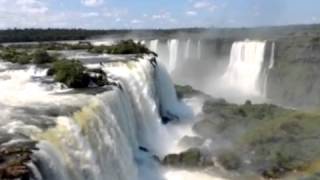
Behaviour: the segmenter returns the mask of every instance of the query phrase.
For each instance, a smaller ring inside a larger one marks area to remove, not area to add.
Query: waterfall
[[[270,63],[268,68],[271,69],[274,67],[274,63],[275,53],[275,42],[272,42],[271,48]]]
[[[136,61],[111,62],[104,64],[104,70],[119,86],[95,96],[89,95],[74,95],[58,96],[47,92],[45,98],[43,95],[39,96],[45,100],[54,98],[59,101],[58,107],[64,104],[72,104],[79,101],[78,105],[80,109],[72,113],[68,113],[54,118],[55,126],[47,129],[37,129],[39,127],[27,125],[23,126],[19,123],[10,124],[2,128],[9,129],[11,133],[18,132],[29,132],[26,134],[39,142],[38,146],[39,150],[35,152],[35,163],[29,165],[40,180],[104,180],[108,179],[117,180],[140,180],[141,176],[145,176],[146,171],[141,175],[140,164],[144,162],[145,155],[141,152],[140,147],[147,148],[151,154],[160,157],[164,156],[168,147],[172,140],[166,128],[162,123],[160,115],[171,115],[180,119],[191,115],[188,108],[177,99],[175,90],[169,75],[161,65],[156,66],[152,66],[149,60],[151,57],[147,56]],[[44,118],[48,119],[53,118],[45,116]],[[33,99],[28,99],[30,104]],[[36,101],[42,101],[40,98]],[[93,67],[97,65],[89,65]]]
[[[176,39],[171,39],[173,40],[169,40],[168,44],[169,50],[169,62],[168,69],[171,74],[175,69],[177,64],[178,57],[178,53],[179,41]]]
[[[129,102],[122,94],[119,89],[92,98],[87,106],[83,108],[69,117],[65,116],[61,116],[57,118],[57,126],[46,131],[38,135],[38,139],[48,144],[52,144],[63,161],[63,165],[59,164],[51,164],[55,169],[59,169],[59,173],[53,174],[62,174],[68,180],[100,180],[109,179],[121,180],[138,179],[138,173],[134,160],[134,153],[137,151],[138,145],[136,138],[136,121],[131,109]],[[53,160],[57,156],[52,156],[52,152],[46,152]],[[52,148],[45,149],[40,147],[41,151],[51,150]],[[44,171],[45,177],[49,177],[46,173],[51,171]],[[58,162],[49,159],[49,162]]]
[[[180,119],[185,118],[192,117],[192,114],[189,113],[193,111],[179,101],[177,101],[177,97],[175,88],[171,80],[170,76],[162,65],[159,65],[156,70],[156,82],[157,82],[156,86],[158,90],[160,100],[161,108],[160,110],[162,111],[161,113],[162,115],[170,117],[171,115],[175,115]]]
[[[222,81],[224,84],[232,89],[237,90],[244,94],[252,96],[261,96],[263,92],[259,82],[261,72],[263,67],[264,57],[266,42],[254,41],[244,41],[242,42],[235,42],[232,46],[229,64],[222,78]]]
[[[198,40],[197,47],[197,60],[201,60],[202,46],[201,40]]]
[[[155,39],[157,40],[152,40],[150,43],[150,47],[149,47],[151,51],[156,52],[158,51],[158,46],[159,40]]]
[[[271,43],[270,58],[268,68],[264,68],[264,74],[263,72],[264,77],[263,78],[264,82],[263,83],[263,87],[262,91],[263,93],[263,97],[267,98],[268,94],[267,95],[268,83],[268,75],[270,70],[273,69],[275,61],[275,42],[273,42]]]
[[[191,39],[188,39],[185,46],[184,58],[187,60],[190,58],[190,51],[191,43]]]

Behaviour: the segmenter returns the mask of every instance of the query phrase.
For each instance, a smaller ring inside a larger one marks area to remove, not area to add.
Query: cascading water
[[[262,96],[263,92],[259,82],[261,73],[263,66],[265,50],[266,42],[254,41],[245,41],[241,42],[235,42],[232,46],[230,57],[230,61],[225,73],[222,78],[222,82],[225,86],[238,91],[243,94],[249,96]]]
[[[266,98],[267,98],[268,94],[267,96],[268,82],[268,77],[269,77],[268,75],[270,70],[274,68],[275,58],[275,42],[273,42],[271,43],[270,58],[268,68],[264,68],[264,78],[263,76],[264,80],[263,85],[264,85],[263,92],[263,97]]]
[[[55,146],[47,149],[39,148],[48,155],[49,163],[52,156],[52,148],[56,150],[63,161],[63,165],[59,164],[52,164],[53,169],[59,169],[59,173],[54,174],[64,174],[63,177],[67,180],[71,180],[75,179],[80,180],[93,180],[116,179],[114,180],[138,179],[138,172],[134,160],[134,155],[137,151],[138,145],[136,138],[136,134],[135,119],[130,106],[120,90],[110,91],[93,98],[89,103],[79,111],[74,113],[73,116],[61,116],[57,118],[57,126],[35,136],[43,142]],[[52,178],[50,171],[44,171],[44,179],[58,179],[60,177]],[[49,149],[50,151],[46,152]]]
[[[190,51],[191,43],[191,39],[188,39],[186,42],[184,56],[185,60],[188,60],[190,57]]]
[[[160,110],[162,115],[168,117],[176,115],[180,116],[175,118],[182,118],[184,119],[192,116],[191,112],[193,111],[179,101],[177,101],[177,97],[175,87],[174,87],[172,82],[170,76],[162,65],[161,64],[157,67],[156,72],[156,83],[157,81],[156,88],[158,89],[158,93],[160,100]]]
[[[171,39],[173,40],[169,40],[168,44],[169,50],[169,60],[168,69],[171,74],[175,69],[177,64],[178,57],[178,53],[179,41],[176,39]]]
[[[154,52],[158,52],[158,46],[159,40],[152,40],[150,43],[150,50]]]
[[[271,49],[270,61],[269,66],[269,67],[267,68],[272,69],[274,66],[275,61],[274,63],[275,60],[275,42],[272,42]]]
[[[202,50],[202,44],[201,40],[198,40],[197,47],[197,60],[201,60]]]
[[[65,93],[69,90],[62,91],[55,84],[43,85],[38,78],[46,78],[46,70],[38,69],[32,66],[26,70],[17,70],[0,72],[0,77],[6,79],[1,82],[3,92],[6,96],[1,98],[1,114],[5,117],[13,117],[5,121],[1,121],[1,130],[12,134],[21,133],[35,140],[39,141],[38,145],[39,150],[34,153],[35,163],[29,165],[38,180],[121,180],[156,179],[145,176],[152,171],[141,171],[142,165],[147,157],[153,162],[151,155],[164,156],[172,142],[172,136],[161,122],[160,114],[169,116],[170,115],[181,119],[190,115],[188,108],[178,101],[175,90],[168,74],[161,65],[154,66],[148,61],[152,57],[147,57],[134,61],[113,62],[105,63],[103,68],[114,81],[118,82],[119,86],[98,95]],[[17,120],[13,118],[16,113],[15,108],[20,111],[26,107],[35,107],[30,110],[31,114],[23,114]],[[149,151],[150,157],[142,154],[140,147]],[[34,96],[29,98],[30,91],[37,92]],[[92,68],[101,65],[87,65]],[[15,100],[13,93],[17,96],[19,101]],[[24,120],[32,120],[33,124]],[[33,122],[37,117],[39,122]],[[50,126],[45,129],[41,126]],[[156,176],[156,174],[149,175]]]

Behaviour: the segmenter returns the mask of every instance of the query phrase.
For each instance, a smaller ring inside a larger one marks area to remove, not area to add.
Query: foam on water
[[[198,172],[192,172],[184,170],[171,170],[167,172],[166,171],[165,176],[166,180],[226,180],[226,179],[218,177],[215,177],[204,173]]]

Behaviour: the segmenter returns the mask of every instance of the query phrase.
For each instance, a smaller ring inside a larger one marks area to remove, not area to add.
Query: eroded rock
[[[28,140],[12,140],[11,138],[11,140],[7,142],[0,145],[0,179],[13,180],[29,180],[32,176],[32,172],[29,168],[27,164],[31,162],[32,160],[32,155],[34,150],[38,150],[36,146],[37,142],[36,141]]]
[[[198,149],[197,148],[193,148],[179,154],[170,154],[165,157],[162,161],[162,164],[166,166],[176,167],[181,168],[200,168],[207,167],[215,165],[214,164],[211,158],[207,156]]]

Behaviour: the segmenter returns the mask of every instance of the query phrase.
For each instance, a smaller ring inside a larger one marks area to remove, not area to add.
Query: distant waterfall
[[[159,40],[152,40],[150,43],[150,50],[154,52],[157,52],[158,50],[158,46]]]
[[[264,77],[262,77],[264,81],[263,83],[263,87],[264,86],[262,90],[263,90],[263,95],[266,99],[268,95],[267,93],[268,85],[268,75],[270,70],[274,68],[275,58],[275,42],[272,42],[271,45],[270,53],[270,57],[269,64],[267,68],[264,68],[264,72],[263,73]]]
[[[254,41],[245,41],[241,42],[235,42],[232,46],[229,64],[225,73],[222,78],[222,82],[227,86],[233,89],[235,89],[246,95],[258,96],[262,95],[263,91],[261,87],[259,82],[261,73],[263,66],[266,42]]]
[[[185,60],[188,60],[190,57],[190,51],[191,43],[191,39],[188,39],[186,42],[184,56]]]
[[[275,42],[272,42],[271,48],[270,63],[268,68],[271,69],[274,67],[275,55]]]
[[[168,69],[171,74],[174,70],[175,70],[178,58],[178,53],[179,41],[176,39],[171,39],[173,40],[169,40],[168,44],[169,50],[169,60]]]
[[[201,60],[202,47],[202,43],[201,40],[198,40],[197,47],[197,60]]]

